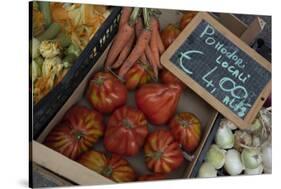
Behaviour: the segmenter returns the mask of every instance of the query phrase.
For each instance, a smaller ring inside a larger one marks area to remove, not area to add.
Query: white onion
[[[248,129],[251,133],[259,133],[262,128],[262,124],[260,120],[259,120],[257,117]]]
[[[211,164],[217,169],[219,169],[223,167],[225,160],[225,155],[226,151],[222,149],[220,149],[217,145],[213,144],[208,151],[206,155],[206,161]]]
[[[263,164],[260,164],[257,168],[253,169],[247,169],[246,167],[245,172],[245,174],[250,175],[257,175],[262,174],[264,166],[263,168]]]
[[[233,147],[234,143],[234,136],[230,128],[225,125],[221,125],[218,130],[216,134],[215,141],[218,146],[223,149],[229,149]]]
[[[208,163],[209,162],[204,162],[201,166],[199,170],[198,176],[197,177],[203,178],[216,177],[217,175],[217,171],[212,164]]]
[[[264,172],[267,173],[271,173],[272,171],[272,146],[270,145],[266,145],[268,146],[264,146],[262,149],[262,156],[264,168]]]
[[[241,159],[245,167],[245,168],[250,169],[254,169],[258,167],[262,162],[262,158],[260,150],[256,149],[243,149],[242,153],[241,154]]]
[[[228,150],[226,154],[224,168],[228,174],[232,176],[237,175],[238,175],[243,171],[244,167],[242,163],[240,158],[240,154],[237,150],[233,149],[229,150]]]
[[[238,129],[237,128],[237,126],[232,122],[224,118],[223,118],[220,123],[220,126],[226,126],[230,128],[232,130]]]

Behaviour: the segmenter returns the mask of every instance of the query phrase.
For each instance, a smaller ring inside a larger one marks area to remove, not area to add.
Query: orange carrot
[[[105,65],[107,69],[108,68],[111,67],[111,66],[121,51],[128,42],[132,36],[134,31],[134,30],[130,25],[126,23],[127,24],[122,25],[120,29],[115,37],[115,38],[108,53]]]
[[[153,56],[153,57],[158,68],[161,68],[160,61],[159,49],[158,48],[157,39],[158,23],[156,18],[154,17],[152,17],[151,20],[151,28],[152,30],[151,35],[150,46]]]
[[[109,69],[120,53],[121,51],[129,41],[132,36],[133,36],[134,30],[134,26],[139,10],[139,8],[135,8],[130,16],[130,17],[129,21],[124,23],[120,25],[119,26],[118,32],[115,37],[109,50],[105,64],[105,66],[108,70]],[[123,18],[122,19],[126,21],[123,15]],[[124,15],[126,13],[122,14]]]
[[[119,23],[119,28],[126,23],[128,23],[128,21],[129,21],[132,10],[132,8],[130,7],[123,7]]]
[[[124,62],[125,60],[128,56],[133,46],[135,39],[135,35],[133,32],[133,35],[125,46],[122,50],[117,60],[112,66],[112,68],[116,69],[117,68],[121,66]]]
[[[151,36],[151,31],[146,29],[143,29],[137,41],[135,46],[126,60],[123,64],[119,71],[119,76],[123,78],[123,77],[127,72],[134,64],[137,60],[141,57],[149,43]]]
[[[136,21],[135,28],[135,30],[137,38],[139,38],[139,37],[141,33],[144,28],[143,29],[143,25],[141,17],[138,17]]]
[[[157,81],[158,77],[158,69],[157,64],[154,57],[151,49],[150,46],[147,46],[145,50],[145,54],[149,62],[153,69],[155,78]]]
[[[143,27],[143,23],[141,18],[139,17],[136,22],[135,27],[136,36],[138,39],[141,33],[144,28]],[[147,61],[147,57],[146,59],[145,53],[143,53],[140,58],[140,61],[144,63],[148,62]]]
[[[157,34],[157,44],[160,55],[162,55],[165,50],[165,48],[161,38],[159,30],[158,30],[156,34]]]

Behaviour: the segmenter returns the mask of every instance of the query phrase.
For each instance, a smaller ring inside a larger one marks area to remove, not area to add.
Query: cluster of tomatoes
[[[150,74],[147,68],[142,65],[136,64],[125,76],[126,81],[124,84],[110,72],[97,72],[89,80],[88,86],[85,93],[86,98],[91,105],[92,109],[87,108],[80,105],[75,105],[69,109],[62,119],[53,129],[46,138],[44,142],[45,145],[74,160],[104,176],[118,182],[127,182],[137,180],[157,180],[166,178],[166,175],[180,166],[184,162],[183,150],[189,153],[193,153],[199,144],[201,135],[201,129],[200,122],[194,114],[187,112],[183,112],[176,114],[176,109],[181,95],[184,90],[185,85],[167,70],[162,70],[160,77],[161,83],[150,83],[148,78]],[[144,159],[145,163],[152,173],[149,175],[143,175],[138,177],[135,171],[125,157],[135,156],[143,149],[144,153]],[[126,105],[128,100],[128,90],[134,90],[136,107]],[[105,150],[110,153],[99,152],[92,148],[102,137]],[[151,132],[148,126],[149,122],[156,129]],[[162,128],[163,125],[169,125],[169,129]],[[105,124],[105,116],[109,117]]]

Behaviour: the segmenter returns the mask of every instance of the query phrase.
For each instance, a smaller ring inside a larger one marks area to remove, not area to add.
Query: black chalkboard
[[[266,85],[271,79],[271,72],[264,68],[245,52],[222,34],[209,23],[202,19],[201,21],[192,32],[173,54],[170,58],[170,62],[182,71],[189,76],[218,100],[226,106],[241,119],[245,118],[253,105]]]

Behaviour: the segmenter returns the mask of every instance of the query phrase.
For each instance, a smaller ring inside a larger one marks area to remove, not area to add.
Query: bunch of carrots
[[[145,64],[150,64],[153,69],[154,79],[158,80],[158,69],[161,69],[160,58],[165,49],[162,41],[160,35],[159,21],[156,16],[154,10],[145,8],[136,8],[124,7],[122,11],[117,34],[113,41],[106,60],[105,64],[105,68],[110,71],[118,70],[118,74],[119,78],[123,79],[125,75],[133,65],[139,61]]]

